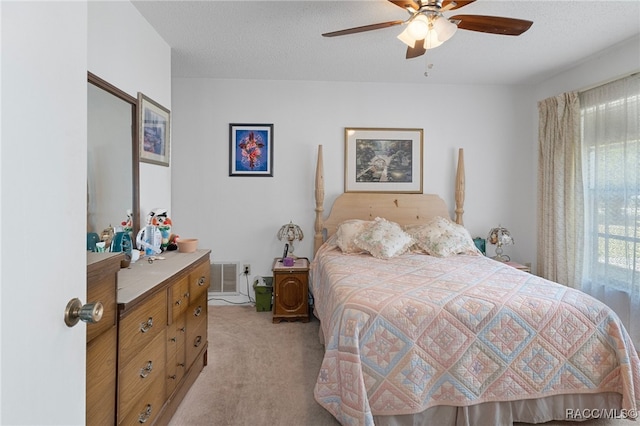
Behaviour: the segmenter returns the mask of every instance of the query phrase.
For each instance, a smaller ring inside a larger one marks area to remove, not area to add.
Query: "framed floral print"
[[[273,124],[239,124],[231,123],[230,130],[229,176],[262,176],[273,177]]]

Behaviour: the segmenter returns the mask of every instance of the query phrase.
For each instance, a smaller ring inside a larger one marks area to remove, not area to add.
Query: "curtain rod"
[[[640,74],[640,71],[634,71],[630,73],[626,73],[595,84],[586,87],[579,90],[578,91],[579,94],[581,94],[592,89],[611,83],[615,81],[621,80],[626,78],[635,76]]]

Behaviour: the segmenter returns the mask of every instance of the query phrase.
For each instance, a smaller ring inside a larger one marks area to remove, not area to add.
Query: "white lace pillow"
[[[444,257],[457,254],[467,254],[476,255],[481,254],[475,245],[468,231],[462,226],[441,217],[436,217],[423,225],[410,225],[405,228],[406,232],[414,239],[417,246],[431,255],[439,257]]]
[[[373,223],[372,221],[367,221],[356,219],[351,219],[343,222],[338,226],[336,234],[336,242],[343,253],[360,253],[364,251],[356,245],[354,241],[357,236],[366,229],[369,225]]]
[[[382,218],[376,218],[374,222],[355,238],[354,242],[356,246],[368,252],[374,257],[382,259],[386,259],[403,254],[414,242],[410,235],[403,231],[401,227],[396,223],[388,221]]]

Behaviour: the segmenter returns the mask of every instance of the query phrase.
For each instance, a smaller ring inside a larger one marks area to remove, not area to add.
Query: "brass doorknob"
[[[102,303],[98,301],[98,302],[82,305],[82,302],[77,298],[70,300],[65,310],[65,324],[69,327],[75,326],[79,320],[89,323],[95,323],[101,320],[104,312],[104,307]]]

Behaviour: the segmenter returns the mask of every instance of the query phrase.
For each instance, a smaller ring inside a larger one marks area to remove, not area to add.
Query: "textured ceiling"
[[[535,23],[527,32],[517,37],[496,35],[460,30],[448,41],[419,58],[408,60],[404,58],[406,46],[395,37],[403,30],[400,26],[333,38],[321,37],[322,33],[381,22],[408,18],[408,12],[384,0],[346,1],[185,1],[145,0],[132,3],[172,48],[172,76],[177,77],[194,77],[289,80],[400,82],[443,84],[535,84],[600,51],[640,34],[640,0],[613,1],[559,0],[481,0],[445,15],[452,16],[458,13],[501,16],[530,20]]]

